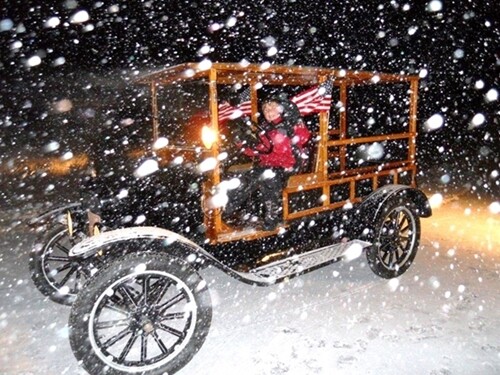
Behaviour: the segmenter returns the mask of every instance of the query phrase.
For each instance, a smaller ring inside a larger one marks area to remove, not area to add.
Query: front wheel
[[[91,273],[80,262],[70,259],[68,254],[70,249],[85,238],[87,235],[80,231],[75,232],[71,237],[66,226],[57,222],[48,231],[38,238],[33,250],[30,254],[29,265],[30,274],[33,281],[38,290],[44,295],[49,297],[54,302],[67,305],[71,305],[84,282]]]
[[[172,374],[187,364],[201,347],[208,333],[211,322],[212,311],[210,294],[205,282],[189,265],[182,261],[164,254],[154,253],[133,253],[120,258],[115,259],[87,282],[72,306],[69,320],[70,330],[70,343],[75,356],[90,374],[107,374],[111,375],[138,374],[149,375]]]
[[[420,219],[415,213],[413,202],[399,196],[388,201],[382,209],[375,221],[373,244],[367,251],[367,258],[370,267],[375,274],[384,278],[394,278],[404,273],[411,265],[416,255],[418,249],[420,237]]]

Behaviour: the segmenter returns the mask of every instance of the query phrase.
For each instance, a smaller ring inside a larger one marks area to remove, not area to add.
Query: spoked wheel
[[[375,223],[375,233],[373,245],[367,250],[367,256],[369,264],[374,273],[385,278],[391,278],[396,277],[404,273],[410,266],[416,255],[420,238],[420,223],[419,218],[415,213],[412,202],[403,198],[394,198],[388,202],[381,212]]]
[[[212,313],[210,295],[205,283],[193,269],[181,261],[162,254],[134,253],[114,260],[105,268],[90,279],[79,294],[72,308],[70,316],[70,340],[72,349],[76,357],[90,374],[171,374],[181,368],[192,358],[202,345],[210,327]]]
[[[53,301],[62,304],[70,305],[74,300],[78,292],[89,275],[89,271],[78,262],[69,259],[68,253],[71,248],[87,236],[81,232],[75,232],[71,237],[65,225],[57,223],[49,231],[38,240],[36,245],[30,255],[29,267],[32,279],[38,290],[43,294],[49,297]]]

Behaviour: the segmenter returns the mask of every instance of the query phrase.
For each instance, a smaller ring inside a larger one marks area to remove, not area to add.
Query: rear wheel
[[[73,302],[78,292],[89,275],[89,273],[80,262],[69,259],[68,253],[71,248],[87,236],[84,233],[79,231],[70,236],[67,227],[61,223],[57,223],[47,232],[38,239],[34,248],[30,255],[29,266],[31,277],[38,290],[44,295],[49,297],[52,301],[62,304],[69,305]]]
[[[206,284],[196,271],[182,261],[163,254],[143,253],[134,253],[115,259],[89,280],[77,297],[70,314],[70,343],[75,356],[90,374],[141,374],[148,375],[173,373],[189,362],[202,345],[208,333],[211,322],[212,311],[210,295]]]
[[[397,197],[389,200],[380,212],[375,221],[373,244],[367,251],[368,262],[373,272],[378,275],[385,278],[391,278],[396,277],[404,273],[411,265],[416,255],[418,249],[420,237],[420,221],[418,216],[416,215],[413,203],[405,198]]]

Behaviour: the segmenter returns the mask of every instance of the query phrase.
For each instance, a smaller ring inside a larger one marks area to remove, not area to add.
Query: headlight
[[[201,135],[202,141],[204,145],[209,150],[212,146],[217,140],[217,132],[211,128],[205,125],[202,129]]]

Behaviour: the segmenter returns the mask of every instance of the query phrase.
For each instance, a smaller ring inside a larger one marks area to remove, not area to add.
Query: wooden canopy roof
[[[392,74],[384,73],[353,70],[337,69],[303,66],[290,66],[265,64],[219,63],[206,64],[202,63],[186,63],[165,68],[139,77],[136,81],[143,84],[150,84],[154,82],[163,85],[178,83],[195,80],[208,80],[211,72],[217,83],[226,84],[253,82],[261,82],[268,85],[281,85],[285,84],[296,85],[312,85],[320,83],[330,78],[336,86],[343,82],[350,84],[366,84],[382,82],[409,82],[420,78],[415,75]]]

